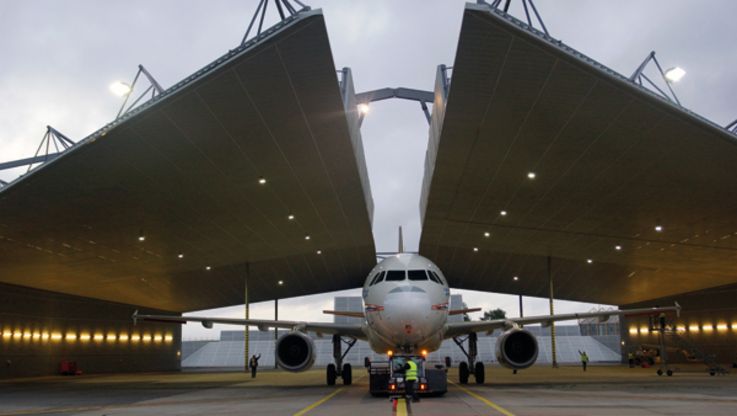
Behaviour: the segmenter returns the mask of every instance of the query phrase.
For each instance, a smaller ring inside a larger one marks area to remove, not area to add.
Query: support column
[[[246,320],[250,319],[250,307],[248,293],[248,287],[250,271],[250,263],[246,263],[246,270],[244,282],[244,317]],[[250,360],[249,343],[250,327],[246,324],[244,327],[244,371],[249,373],[249,358]]]
[[[519,298],[519,314],[520,318],[524,317],[523,310],[523,297],[520,293]]]
[[[276,347],[276,343],[278,336],[278,328],[274,327],[274,342],[275,340],[274,349],[275,353],[274,354],[274,368],[277,369],[278,367],[277,360]],[[278,321],[278,298],[275,298],[275,313],[274,311],[275,320]]]
[[[551,262],[551,256],[547,256],[547,271],[549,283],[549,300],[550,316],[554,315],[554,285],[552,273]],[[558,368],[556,349],[555,328],[555,324],[552,320],[550,323],[551,345],[552,364],[553,368]]]

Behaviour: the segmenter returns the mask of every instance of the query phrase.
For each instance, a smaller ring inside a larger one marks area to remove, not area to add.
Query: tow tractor
[[[417,393],[421,395],[442,395],[447,392],[447,367],[444,363],[427,361],[424,355],[396,355],[390,354],[388,361],[370,361],[366,356],[365,364],[369,374],[370,393],[374,396],[384,396],[405,395],[404,368],[408,360],[412,360],[418,365],[418,380],[415,386]]]

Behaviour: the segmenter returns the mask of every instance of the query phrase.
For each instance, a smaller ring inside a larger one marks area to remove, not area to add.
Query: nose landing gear
[[[478,338],[476,333],[470,333],[467,337],[463,338],[459,337],[454,337],[453,339],[467,358],[467,362],[461,362],[459,365],[459,380],[460,384],[467,384],[471,373],[473,375],[477,384],[484,384],[485,380],[485,368],[482,362],[476,362],[477,354],[477,342]],[[467,352],[463,345],[466,340],[468,343],[468,350]]]

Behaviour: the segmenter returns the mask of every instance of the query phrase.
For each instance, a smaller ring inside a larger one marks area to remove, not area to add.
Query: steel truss
[[[725,129],[732,133],[737,135],[737,119],[736,119],[725,127]]]
[[[75,142],[70,139],[51,126],[48,126],[37,149],[33,157],[0,163],[0,170],[12,169],[17,167],[28,166],[26,173],[33,169],[35,164],[41,164],[54,159],[62,154],[68,149],[74,146]],[[7,185],[8,182],[0,181],[0,187]]]
[[[150,94],[150,99],[152,99],[164,92],[163,88],[143,65],[138,65],[138,70],[130,86],[130,91],[125,96],[124,102],[116,116],[115,120],[118,119],[140,103],[142,99]],[[126,107],[127,103],[134,91],[141,74],[143,74],[150,84],[131,104]]]
[[[419,102],[428,123],[431,123],[431,115],[427,103],[434,103],[434,93],[430,91],[426,91],[401,87],[399,88],[385,88],[356,94],[356,99],[359,104],[367,104],[372,102],[395,98]],[[359,121],[359,125],[363,122],[364,114],[360,114]]]
[[[534,22],[536,21],[546,36],[550,37],[550,35],[533,1],[534,0],[521,0],[522,5],[525,13],[527,23],[531,28],[536,26]],[[502,7],[502,0],[492,0],[490,3],[485,0],[477,0],[477,4],[485,5],[497,10],[500,10],[506,14],[509,14],[509,8],[513,0],[504,0]],[[530,9],[534,15],[534,20],[532,14],[530,13]]]
[[[257,19],[259,20],[255,37],[258,39],[262,36],[262,30],[268,6],[270,2],[274,3],[282,22],[283,21],[290,19],[303,11],[308,11],[312,9],[299,0],[291,0],[301,7],[298,11],[290,2],[290,0],[260,0],[256,10],[242,39],[241,45],[245,45],[249,35]]]
[[[629,80],[647,88],[643,81],[646,81],[648,85],[652,87],[657,93],[668,100],[681,106],[681,104],[672,87],[671,86],[671,82],[666,78],[665,73],[655,55],[655,51],[651,51],[649,55],[645,59],[630,77]],[[655,65],[662,80],[667,88],[668,92],[667,92],[661,88],[644,73],[651,61]]]

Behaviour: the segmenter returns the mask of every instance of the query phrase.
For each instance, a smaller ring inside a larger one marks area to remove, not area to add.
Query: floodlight
[[[665,71],[664,76],[669,82],[677,82],[681,80],[686,73],[687,72],[683,69],[679,67],[674,67]]]
[[[110,91],[114,94],[118,96],[125,96],[131,93],[132,89],[130,85],[124,82],[118,81],[114,81],[110,86]]]
[[[513,279],[514,281],[518,281],[519,279],[519,277],[518,276],[514,276]]]
[[[360,114],[365,116],[366,115],[369,113],[370,109],[370,108],[369,104],[365,103],[361,103],[357,105],[357,109]]]

